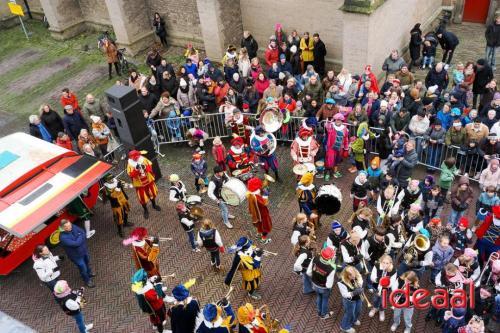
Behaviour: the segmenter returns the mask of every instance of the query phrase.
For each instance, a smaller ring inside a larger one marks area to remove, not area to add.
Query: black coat
[[[493,79],[493,75],[492,68],[487,64],[485,64],[482,68],[478,68],[476,65],[474,69],[475,71],[475,76],[473,84],[473,93],[478,94],[482,94],[486,92],[486,84],[487,84]]]
[[[487,30],[486,28],[485,34],[487,45],[487,46],[494,47],[499,47],[500,45],[500,25],[497,25],[494,21],[492,24],[488,25]]]
[[[155,29],[155,33],[160,37],[165,37],[166,35],[165,22],[163,18],[160,18],[160,22],[158,22],[155,20],[153,20],[153,25]]]
[[[31,124],[30,122],[29,127],[29,131],[30,135],[31,135],[40,139],[43,139],[42,135],[37,125]]]
[[[162,93],[166,91],[168,91],[172,97],[176,98],[177,95],[178,83],[174,76],[173,78],[171,75],[170,79],[166,79],[162,78],[160,81],[160,84]]]
[[[418,60],[420,57],[420,52],[422,41],[422,32],[419,28],[415,28],[410,31],[411,38],[410,39],[409,47],[410,55],[412,60]]]
[[[65,114],[63,118],[63,122],[65,130],[69,137],[73,140],[77,140],[80,133],[81,129],[87,129],[88,131],[88,126],[78,111],[74,111],[72,115],[65,113]]]
[[[290,62],[292,69],[292,73],[290,73],[294,76],[302,74],[301,73],[301,69],[300,56],[298,52],[299,51],[295,52],[297,53],[291,54],[290,58]]]
[[[447,31],[443,31],[440,39],[438,36],[438,40],[443,50],[448,50],[455,49],[457,45],[458,47],[459,42],[458,38],[454,33]]]
[[[145,96],[144,96],[141,94],[139,94],[138,98],[142,105],[143,109],[148,111],[149,112],[157,105],[158,101],[158,99],[155,94],[151,93],[149,93]]]
[[[249,58],[251,59],[257,56],[258,46],[258,44],[256,40],[254,39],[252,35],[250,35],[246,38],[242,38],[241,43],[241,47],[243,48],[244,46],[247,50]]]
[[[428,88],[434,85],[438,86],[439,91],[442,91],[447,88],[449,81],[448,72],[444,69],[442,69],[441,72],[437,72],[435,68],[432,68],[428,73],[425,79],[425,86]]]
[[[57,112],[51,110],[47,113],[43,111],[40,117],[41,122],[50,134],[54,140],[56,139],[59,132],[64,132],[64,125],[62,119]]]
[[[314,57],[314,63],[316,64],[323,65],[324,68],[325,59],[324,59],[327,54],[326,46],[325,45],[322,40],[318,40],[314,45],[313,53]]]

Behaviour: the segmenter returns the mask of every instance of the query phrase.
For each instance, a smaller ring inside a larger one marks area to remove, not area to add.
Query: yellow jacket
[[[314,43],[313,38],[310,37],[308,43],[309,44],[306,44],[305,39],[301,37],[300,44],[300,48],[302,51],[302,60],[306,62],[313,61],[314,61],[313,48],[314,50]]]

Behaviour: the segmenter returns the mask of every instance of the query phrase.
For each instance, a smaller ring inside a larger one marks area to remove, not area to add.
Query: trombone
[[[263,250],[263,254],[266,256],[271,256],[269,255],[277,256],[278,254],[278,253],[265,250]]]
[[[363,291],[360,296],[361,296],[361,299],[365,301],[367,306],[367,308],[369,308],[373,307],[373,306],[366,295],[364,291],[363,289]],[[353,286],[356,288],[361,288],[363,287],[359,285],[356,279],[354,279],[353,282]]]
[[[491,264],[495,261],[500,259],[500,253],[498,252],[492,252],[489,257],[487,262],[486,263],[483,267],[483,269],[475,284],[475,287],[479,287],[482,283],[481,282],[485,272],[489,269],[490,269],[490,271],[484,285],[488,284],[492,274],[492,269],[490,268],[490,264]]]

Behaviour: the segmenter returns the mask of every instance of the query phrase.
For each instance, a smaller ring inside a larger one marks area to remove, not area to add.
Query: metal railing
[[[190,130],[194,128],[195,124],[208,135],[208,139],[212,139],[217,136],[222,138],[231,136],[231,130],[226,124],[224,113],[211,113],[200,116],[179,117],[155,120],[154,125],[158,139],[158,145],[189,141],[187,137]],[[439,170],[443,161],[450,156],[456,157],[456,166],[459,171],[459,175],[468,174],[471,180],[476,180],[473,176],[486,168],[488,161],[476,154],[467,153],[458,146],[441,144],[430,144],[422,137],[411,137],[416,143],[416,149],[418,157],[418,164],[422,165],[429,169]],[[305,118],[292,116],[287,124],[274,133],[278,141],[287,142],[292,142],[296,136]],[[375,155],[379,155],[379,139],[377,134],[366,142],[366,149],[369,154]],[[256,127],[259,123],[255,114],[243,114],[248,117],[250,126]],[[357,132],[357,127],[352,124],[344,123],[348,127],[349,137],[355,137]],[[378,134],[386,130],[383,128],[370,127],[371,133]],[[315,133],[320,139],[324,137],[325,132],[320,130]],[[324,122],[320,122],[317,127],[322,128]]]

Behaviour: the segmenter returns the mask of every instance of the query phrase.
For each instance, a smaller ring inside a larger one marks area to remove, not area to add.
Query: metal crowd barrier
[[[158,145],[162,145],[179,142],[188,142],[188,132],[196,126],[208,134],[208,139],[212,139],[217,136],[222,138],[231,136],[231,129],[226,125],[223,113],[211,113],[200,116],[180,117],[155,120],[154,125],[158,140]],[[441,164],[447,157],[454,156],[457,160],[456,165],[460,175],[468,174],[470,179],[477,181],[473,176],[486,168],[488,162],[477,154],[468,154],[455,145],[448,146],[444,144],[434,144],[426,143],[423,137],[411,137],[416,143],[416,149],[418,157],[418,164],[425,166],[427,169],[440,170]],[[292,116],[287,124],[286,128],[282,128],[274,133],[278,141],[287,142],[292,142],[296,136],[305,117],[294,117]],[[366,146],[367,152],[373,155],[379,155],[379,141],[378,134],[386,130],[383,128],[370,127],[370,131],[375,135],[367,141]],[[357,126],[348,123],[344,123],[348,128],[350,138],[355,137],[357,132]],[[259,124],[255,114],[243,114],[249,118],[249,124],[254,127]],[[318,123],[319,130],[315,134],[320,138],[325,134],[322,130],[323,122]]]

